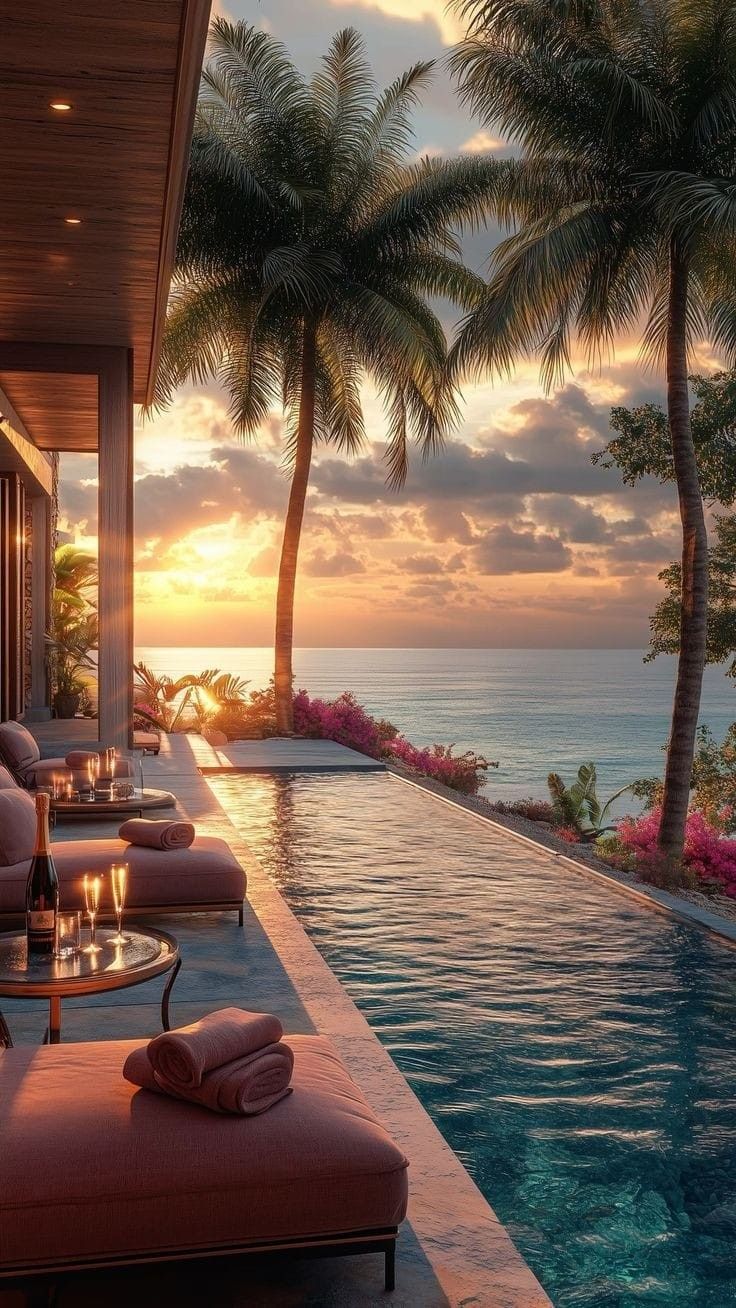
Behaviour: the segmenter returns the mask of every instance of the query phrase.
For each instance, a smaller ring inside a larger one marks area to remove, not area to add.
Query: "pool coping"
[[[573,870],[605,884],[613,891],[637,900],[654,911],[671,915],[712,934],[731,947],[736,947],[736,922],[703,908],[666,890],[640,883],[632,884],[626,874],[615,869],[604,870],[593,866],[560,851],[480,811],[461,794],[445,793],[447,787],[438,788],[438,784],[419,777],[413,777],[389,764],[387,770],[389,774],[444,803],[569,867]]]

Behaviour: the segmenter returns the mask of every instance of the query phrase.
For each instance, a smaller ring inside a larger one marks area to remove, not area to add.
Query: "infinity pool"
[[[736,953],[700,931],[643,908],[390,775],[330,774],[287,777],[212,777],[216,794],[504,1223],[558,1308],[725,1308],[736,1303]]]

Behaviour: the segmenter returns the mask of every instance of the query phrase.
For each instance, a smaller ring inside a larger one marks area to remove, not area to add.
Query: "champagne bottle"
[[[26,926],[28,957],[45,957],[50,959],[54,950],[59,900],[59,887],[57,874],[50,848],[49,827],[49,815],[50,801],[48,793],[38,793],[36,797],[37,830],[34,851],[26,887]]]

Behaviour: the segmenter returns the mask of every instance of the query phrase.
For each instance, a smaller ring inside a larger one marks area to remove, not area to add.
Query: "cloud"
[[[472,566],[480,572],[491,575],[526,573],[548,573],[564,571],[571,565],[573,555],[557,536],[531,530],[516,531],[509,527],[501,526],[488,531],[472,551]]]
[[[423,555],[415,554],[396,561],[396,567],[402,571],[414,574],[439,574],[445,572],[445,563],[435,555]]]
[[[332,554],[326,554],[323,550],[319,549],[305,560],[304,571],[308,576],[321,578],[336,577],[365,573],[365,566],[361,559],[345,551],[337,551]]]
[[[388,17],[419,24],[429,21],[435,26],[444,44],[451,45],[460,40],[463,34],[463,26],[448,10],[446,0],[331,0],[332,5],[337,8],[348,5],[378,12]]]
[[[492,135],[486,129],[479,129],[459,147],[461,152],[474,154],[481,153],[485,153],[504,148],[505,144],[501,139]]]
[[[259,515],[281,512],[286,498],[286,481],[274,463],[250,448],[227,447],[213,449],[210,455],[212,462],[206,465],[183,464],[169,473],[151,473],[139,478],[136,484],[136,534],[139,542],[156,542],[156,552],[191,532],[214,524],[226,522],[235,515],[251,518]]]

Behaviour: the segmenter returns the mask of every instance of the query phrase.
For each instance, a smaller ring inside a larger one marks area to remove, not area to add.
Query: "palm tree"
[[[312,81],[304,80],[276,39],[245,24],[216,19],[211,28],[211,59],[203,75],[159,384],[159,401],[166,403],[180,383],[216,376],[229,393],[231,417],[240,433],[255,434],[277,398],[285,405],[291,484],[279,569],[275,640],[275,683],[278,731],[292,731],[292,655],[294,592],[303,515],[315,441],[330,443],[347,454],[358,450],[365,436],[359,385],[370,375],[383,399],[387,418],[386,456],[389,482],[398,487],[406,476],[408,439],[415,437],[425,457],[438,449],[456,414],[455,400],[446,375],[446,337],[429,299],[442,296],[467,311],[476,303],[484,283],[462,265],[454,224],[479,217],[494,166],[479,158],[409,161],[411,111],[431,73],[431,64],[417,64],[376,97],[359,35],[349,29],[337,35]]]
[[[55,620],[59,622],[76,619],[88,609],[95,607],[94,600],[90,593],[97,584],[98,579],[96,555],[72,543],[66,543],[57,547],[54,553],[54,582],[53,601]]]
[[[647,359],[665,363],[669,428],[683,537],[681,641],[666,768],[659,847],[673,867],[681,858],[706,647],[708,563],[706,530],[689,414],[688,352],[693,342],[705,337],[731,360],[736,349],[736,0],[455,0],[468,24],[467,36],[451,55],[463,101],[517,144],[521,156],[506,163],[497,180],[493,208],[512,233],[494,250],[488,288],[480,306],[462,323],[454,354],[458,368],[503,371],[520,355],[540,354],[542,378],[549,387],[568,370],[573,336],[596,362],[621,333],[640,333]]]

